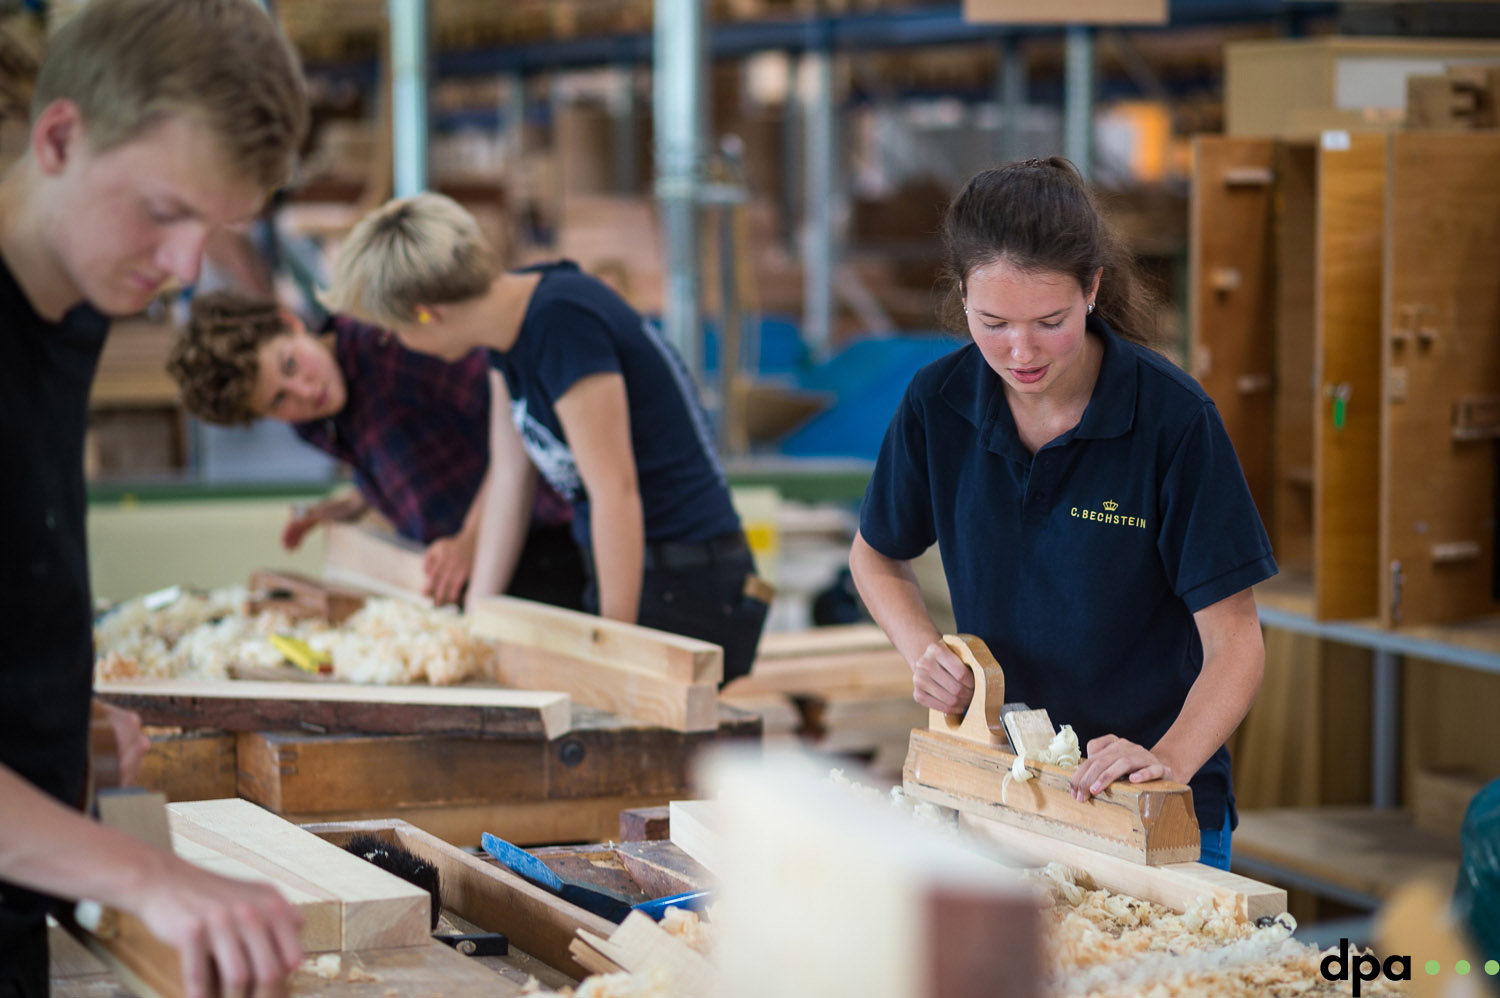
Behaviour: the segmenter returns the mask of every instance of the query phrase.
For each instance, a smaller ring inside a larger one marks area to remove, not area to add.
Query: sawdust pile
[[[472,634],[454,607],[431,608],[396,599],[373,599],[337,628],[316,620],[293,621],[277,610],[250,615],[243,612],[247,592],[241,587],[232,587],[201,594],[185,592],[161,607],[144,597],[125,602],[98,621],[95,630],[97,680],[144,678],[228,678],[234,669],[279,667],[286,660],[271,644],[270,635],[290,636],[331,657],[333,679],[361,684],[397,684],[419,682],[446,685],[489,673],[495,657],[494,644]]]
[[[584,979],[576,989],[566,989],[545,992],[534,978],[528,981],[521,992],[534,998],[685,998],[664,975],[645,972],[621,972],[610,974],[595,974]],[[712,923],[712,905],[702,917],[696,912],[682,908],[669,908],[657,924],[670,935],[705,957],[711,957],[716,938]]]
[[[1181,915],[1159,904],[1081,885],[1071,870],[1059,863],[1024,874],[1047,889],[1053,904],[1044,915],[1044,939],[1048,952],[1049,994],[1058,998],[1183,998],[1188,995],[1221,998],[1277,998],[1346,994],[1349,985],[1325,980],[1318,967],[1325,953],[1291,938],[1297,923],[1287,914],[1257,925],[1243,920],[1232,906],[1201,896]],[[1400,984],[1382,979],[1366,984],[1363,993],[1376,996],[1407,994]]]

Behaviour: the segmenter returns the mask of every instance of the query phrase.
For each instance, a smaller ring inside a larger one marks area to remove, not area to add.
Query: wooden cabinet
[[[1309,142],[1204,137],[1196,142],[1192,222],[1192,370],[1219,406],[1285,573],[1312,576],[1317,619],[1380,618],[1387,626],[1440,623],[1497,611],[1494,531],[1497,476],[1493,411],[1500,408],[1500,190],[1492,182],[1500,157],[1500,133],[1353,133],[1332,130]]]

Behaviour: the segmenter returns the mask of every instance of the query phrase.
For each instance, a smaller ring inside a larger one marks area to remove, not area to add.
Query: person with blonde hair
[[[272,186],[285,181],[308,122],[304,88],[296,55],[255,0],[90,0],[52,35],[36,82],[27,151],[0,178],[0,304],[7,326],[0,338],[0,462],[11,482],[0,498],[0,760],[0,998],[35,998],[49,992],[45,910],[52,899],[90,899],[134,915],[179,954],[186,996],[206,996],[214,979],[229,993],[279,994],[301,958],[298,913],[270,887],[221,878],[79,815],[87,761],[93,668],[91,599],[85,546],[83,455],[89,388],[111,316],[138,312],[171,282],[194,282],[205,242],[216,229],[254,217]],[[136,716],[111,710],[127,778],[138,768],[145,745]]]
[[[470,213],[449,198],[429,193],[390,202],[358,222],[341,249],[328,301],[329,307],[390,328],[412,349],[453,361],[478,346],[488,349],[491,365],[491,473],[469,597],[500,591],[514,568],[538,471],[574,508],[574,534],[591,577],[585,603],[600,615],[710,641],[723,647],[725,680],[749,671],[767,607],[755,593],[754,564],[689,373],[656,327],[600,281],[565,261],[506,272]],[[515,459],[524,449],[530,464]]]

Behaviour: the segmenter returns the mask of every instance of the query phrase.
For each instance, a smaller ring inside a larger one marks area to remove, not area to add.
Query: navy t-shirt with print
[[[721,465],[711,442],[711,432],[685,367],[653,322],[645,319],[604,283],[582,272],[569,260],[528,269],[540,273],[515,343],[505,352],[491,351],[491,363],[504,379],[512,399],[512,416],[534,465],[558,493],[575,505],[574,534],[584,551],[591,548],[589,501],[555,408],[556,400],[583,378],[602,373],[619,373],[625,381],[631,437],[644,516],[646,542],[699,542],[740,529]]]
[[[1093,395],[1078,425],[1032,455],[1021,442],[1000,381],[973,343],[919,370],[887,432],[863,505],[860,531],[866,542],[888,558],[911,559],[938,542],[959,630],[982,637],[1006,673],[1006,699],[1047,709],[1055,724],[1071,724],[1082,743],[1109,732],[1151,747],[1174,722],[1202,665],[1203,649],[1191,614],[1276,574],[1270,544],[1216,407],[1195,381],[1158,354],[1117,337],[1096,317],[1089,317],[1089,333],[1101,337],[1106,348]],[[1200,827],[1220,829],[1233,804],[1228,750],[1221,747],[1190,781]]]

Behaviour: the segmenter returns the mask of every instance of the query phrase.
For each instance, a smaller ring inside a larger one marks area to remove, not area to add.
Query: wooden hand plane
[[[972,635],[944,636],[944,640],[973,671],[976,693],[962,716],[932,710],[928,730],[913,729],[903,773],[904,792],[913,798],[1023,827],[1125,859],[1151,866],[1197,861],[1201,838],[1193,809],[1191,791],[1186,785],[1164,780],[1135,783],[1117,781],[1085,803],[1074,800],[1070,789],[1071,769],[1024,760],[1032,779],[1018,780],[1010,774],[1018,757],[1010,750],[999,718],[1004,697],[1004,673],[982,640]]]

